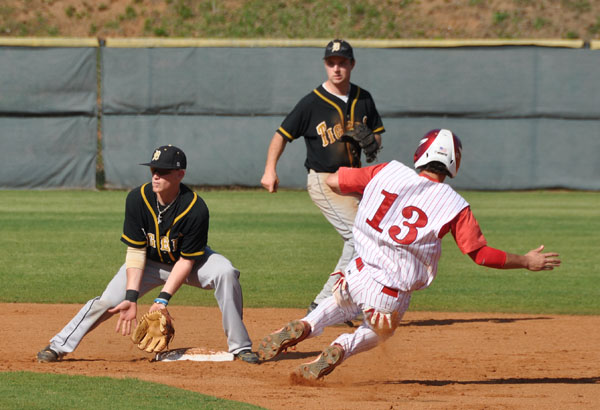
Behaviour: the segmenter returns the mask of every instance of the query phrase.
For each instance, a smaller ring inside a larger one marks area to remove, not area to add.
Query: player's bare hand
[[[528,252],[525,256],[528,262],[527,269],[533,271],[548,270],[552,270],[556,267],[559,267],[561,263],[558,253],[551,252],[543,253],[544,245],[541,246]]]
[[[265,172],[262,177],[261,180],[261,184],[265,189],[271,193],[277,192],[279,181],[277,174],[272,172]]]
[[[118,305],[113,308],[108,310],[109,313],[119,313],[119,318],[117,322],[116,329],[117,333],[121,332],[123,336],[131,334],[132,324],[133,321],[133,327],[137,326],[137,303],[125,300]]]

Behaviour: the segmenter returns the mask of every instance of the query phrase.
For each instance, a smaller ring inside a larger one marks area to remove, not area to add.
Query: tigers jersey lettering
[[[150,184],[145,184],[129,192],[126,203],[126,213],[121,240],[129,246],[137,247],[146,246],[147,250],[147,257],[152,260],[168,264],[173,264],[182,256],[189,259],[197,259],[203,256],[207,240],[208,225],[209,219],[208,210],[203,200],[186,186],[181,183],[179,195],[173,204],[162,216],[162,221],[159,225],[156,214],[157,200]]]
[[[284,120],[277,131],[286,141],[290,142],[303,136],[307,149],[307,155],[304,166],[308,169],[312,169],[318,172],[334,172],[342,166],[351,167],[357,167],[361,165],[349,153],[348,143],[341,140],[347,123],[352,123],[366,119],[367,126],[379,134],[385,132],[381,119],[370,94],[365,90],[351,83],[349,98],[347,103],[330,93],[321,85],[301,99]]]

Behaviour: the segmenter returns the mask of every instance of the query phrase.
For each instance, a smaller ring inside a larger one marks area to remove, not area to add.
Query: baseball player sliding
[[[396,161],[360,169],[342,168],[327,179],[327,184],[337,193],[362,195],[353,230],[357,255],[338,278],[331,296],[305,317],[291,322],[278,331],[265,337],[259,344],[258,353],[262,360],[272,359],[287,348],[295,345],[304,339],[320,335],[324,328],[353,317],[362,311],[365,319],[354,333],[342,334],[313,361],[300,367],[297,372],[306,379],[318,379],[328,374],[352,355],[371,349],[392,336],[409,304],[412,292],[428,287],[435,278],[441,253],[441,242],[444,235],[451,232],[460,250],[479,265],[500,269],[524,268],[532,271],[551,270],[561,265],[557,253],[543,253],[543,245],[523,255],[512,254],[488,246],[467,201],[444,182],[446,177],[455,177],[460,166],[462,145],[458,137],[445,128],[428,132],[420,142],[414,156],[414,165],[418,173]]]
[[[232,266],[230,261],[207,246],[209,211],[204,201],[183,183],[187,162],[184,152],[176,147],[169,145],[156,148],[150,162],[141,164],[150,167],[151,181],[132,190],[127,196],[123,232],[121,239],[127,246],[126,260],[101,295],[88,301],[68,324],[37,355],[38,362],[55,362],[74,351],[87,333],[115,314],[119,314],[116,330],[124,335],[131,334],[132,324],[137,324],[137,299],[162,284],[162,289],[150,309],[150,313],[161,311],[169,318],[167,307],[170,299],[184,283],[203,289],[214,289],[214,294],[222,313],[223,326],[226,334],[230,352],[238,359],[251,363],[258,363],[257,354],[251,351],[252,343],[242,319],[242,291],[239,281],[240,272]],[[164,348],[169,339],[161,341],[159,349]],[[133,334],[139,338],[139,327]],[[138,347],[145,348],[145,340]],[[144,315],[142,322],[149,316]],[[146,351],[152,351],[153,345]]]

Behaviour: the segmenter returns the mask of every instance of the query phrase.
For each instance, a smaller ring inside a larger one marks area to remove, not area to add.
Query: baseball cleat
[[[256,353],[255,353],[248,349],[247,349],[239,352],[240,353],[235,354],[235,358],[251,364],[256,364],[259,362],[259,358]]]
[[[311,362],[301,365],[298,372],[303,378],[310,380],[317,380],[332,372],[342,361],[344,356],[344,351],[340,345],[336,344],[329,346],[320,354],[318,358]]]
[[[59,353],[55,351],[50,348],[50,344],[43,349],[37,353],[37,360],[41,363],[56,362],[62,359],[62,357],[66,354],[62,353]]]
[[[311,328],[309,324],[300,320],[296,320],[290,322],[280,330],[265,337],[259,344],[257,353],[261,360],[270,360],[289,347],[293,346],[306,338],[310,334]]]

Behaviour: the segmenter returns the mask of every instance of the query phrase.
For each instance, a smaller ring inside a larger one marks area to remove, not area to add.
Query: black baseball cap
[[[147,163],[139,164],[159,169],[186,169],[187,163],[186,157],[183,151],[179,148],[172,145],[165,145],[154,150],[151,161]]]
[[[340,56],[352,60],[354,60],[353,50],[350,44],[344,40],[338,39],[334,39],[326,46],[324,58],[325,59],[332,56]]]

